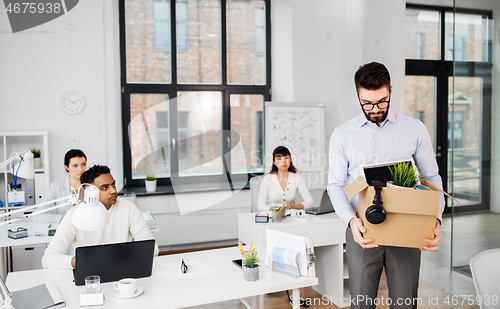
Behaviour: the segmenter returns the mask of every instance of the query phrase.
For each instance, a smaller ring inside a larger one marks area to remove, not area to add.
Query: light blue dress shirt
[[[329,151],[329,173],[327,190],[337,214],[347,223],[356,216],[358,196],[356,196],[350,201],[342,188],[361,175],[363,165],[411,159],[418,168],[420,173],[429,181],[438,187],[442,189],[442,180],[438,173],[438,168],[430,136],[424,124],[418,120],[389,110],[387,118],[380,127],[366,119],[363,113],[335,129],[331,137]],[[444,197],[441,192],[439,204],[440,211],[437,218],[441,220],[445,205]]]

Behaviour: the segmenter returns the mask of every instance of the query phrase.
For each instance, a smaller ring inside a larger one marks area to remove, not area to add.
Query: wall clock
[[[84,109],[85,105],[85,100],[83,96],[83,95],[78,92],[74,91],[69,91],[64,94],[61,98],[61,107],[66,114],[74,115],[79,113]]]

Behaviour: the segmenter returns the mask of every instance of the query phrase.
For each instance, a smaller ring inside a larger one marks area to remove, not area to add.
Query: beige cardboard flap
[[[363,190],[368,187],[368,185],[365,180],[362,176],[357,177],[355,180],[348,184],[344,187],[344,190],[346,194],[349,199],[350,200],[360,192]]]
[[[460,202],[443,190],[439,188],[429,181],[425,180],[421,180],[421,184],[430,188],[435,191],[437,191],[441,192],[445,195],[451,198],[458,203],[460,203]]]

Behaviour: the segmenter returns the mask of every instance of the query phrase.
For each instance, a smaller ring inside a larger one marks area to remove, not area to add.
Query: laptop
[[[332,212],[334,212],[334,209],[329,196],[326,190],[323,190],[323,192],[319,206],[304,210],[308,214],[312,214],[317,215],[324,214]]]
[[[85,277],[92,275],[99,275],[101,283],[111,282],[120,280],[124,278],[139,278],[151,276],[152,271],[155,243],[155,239],[130,242],[80,247],[76,248],[76,266],[74,270],[73,269],[75,286],[85,285]]]

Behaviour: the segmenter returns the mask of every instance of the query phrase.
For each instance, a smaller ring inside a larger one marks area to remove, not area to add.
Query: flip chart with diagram
[[[326,162],[324,146],[325,140],[325,128],[324,121],[325,107],[323,103],[285,103],[265,102],[265,135],[266,171],[269,171],[272,163],[272,151],[278,146],[284,146],[288,148],[292,154],[292,160],[294,164],[300,172],[321,172],[326,166]]]

